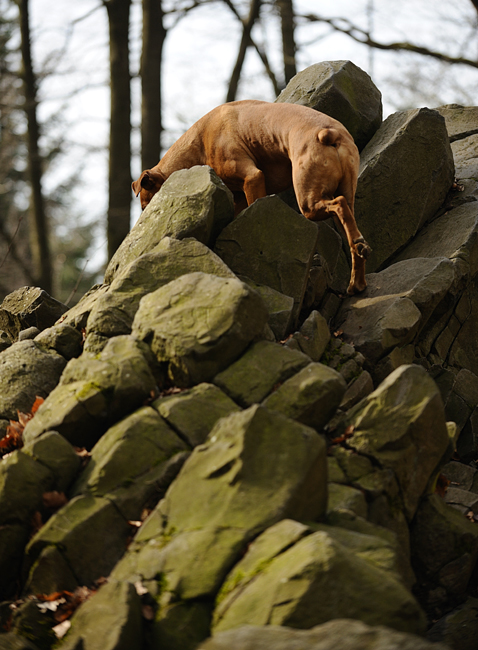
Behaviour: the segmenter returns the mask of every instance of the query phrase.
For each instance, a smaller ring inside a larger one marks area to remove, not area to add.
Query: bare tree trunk
[[[131,102],[129,56],[129,20],[131,0],[102,0],[108,12],[109,24],[110,54],[111,115],[110,122],[109,171],[109,197],[107,221],[108,259],[110,259],[130,230],[131,174],[130,164],[131,154],[130,138],[131,134]]]
[[[237,59],[230,80],[226,100],[228,102],[234,101],[236,98],[239,82],[247,50],[252,43],[251,36],[252,29],[259,16],[261,5],[261,0],[251,0],[250,8],[248,17],[243,23],[243,31]]]
[[[296,57],[295,30],[295,18],[293,6],[293,0],[276,0],[280,12],[283,50],[284,72],[285,83],[287,84],[297,73],[295,55]]]
[[[50,293],[52,289],[52,269],[47,218],[42,190],[42,160],[39,148],[40,131],[37,116],[37,82],[32,63],[29,12],[29,0],[18,0],[21,36],[21,49],[23,70],[24,104],[24,109],[27,118],[28,156],[28,163],[31,188],[30,213],[30,223],[31,249],[33,260],[35,281],[41,288]]]
[[[162,55],[166,32],[163,22],[162,0],[143,0],[143,21],[141,69],[142,93],[141,140],[141,169],[149,169],[159,161],[161,151],[162,115],[161,95],[162,65]]]

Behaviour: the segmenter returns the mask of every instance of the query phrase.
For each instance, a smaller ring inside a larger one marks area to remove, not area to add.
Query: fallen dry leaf
[[[14,450],[23,447],[23,432],[26,425],[34,416],[40,405],[44,402],[43,398],[37,396],[33,404],[29,413],[23,413],[17,410],[18,421],[11,420],[7,428],[6,434],[0,441],[0,458]]]

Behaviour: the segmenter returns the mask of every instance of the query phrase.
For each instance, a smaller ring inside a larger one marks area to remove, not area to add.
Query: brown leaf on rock
[[[342,435],[332,439],[331,442],[333,444],[339,444],[346,441],[349,438],[353,436],[355,428],[353,425],[349,425],[345,430],[343,434]]]
[[[443,498],[445,497],[447,490],[450,484],[450,481],[442,474],[440,474],[437,479],[436,485],[435,488],[435,493],[436,493]]]
[[[42,500],[43,506],[53,514],[69,501],[64,492],[52,491],[43,493]]]
[[[29,413],[24,413],[17,410],[18,417],[18,421],[10,420],[10,424],[8,425],[6,434],[0,441],[0,458],[14,450],[23,447],[23,432],[26,425],[34,416],[40,405],[44,402],[43,398],[37,396],[31,408]]]

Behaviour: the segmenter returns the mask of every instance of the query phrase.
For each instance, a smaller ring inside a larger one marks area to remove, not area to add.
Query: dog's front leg
[[[324,208],[327,213],[332,213],[336,215],[345,231],[351,254],[352,262],[351,277],[347,292],[350,295],[363,291],[367,285],[365,277],[365,261],[370,253],[371,249],[363,237],[358,228],[353,214],[344,196],[339,196],[332,200],[326,201],[322,201],[315,206],[317,212],[323,212]]]
[[[251,205],[254,201],[267,195],[264,173],[255,167],[250,167],[244,177],[244,191],[248,205]]]

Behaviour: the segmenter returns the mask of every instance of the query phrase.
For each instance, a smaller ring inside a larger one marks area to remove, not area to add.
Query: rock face
[[[184,650],[215,648],[428,649],[424,634],[454,650],[472,650],[476,644],[476,571],[478,552],[478,458],[477,225],[476,108],[448,107],[401,112],[379,124],[380,97],[365,74],[348,62],[333,62],[301,72],[281,98],[320,107],[331,105],[364,140],[357,206],[359,225],[375,247],[365,293],[345,298],[350,272],[346,245],[331,220],[311,224],[275,195],[258,200],[232,221],[232,197],[210,168],[198,167],[173,174],[154,198],[109,265],[104,284],[94,287],[67,313],[39,289],[25,288],[6,298],[0,309],[0,592],[0,648]],[[453,190],[452,150],[460,180]]]
[[[372,252],[367,261],[368,272],[379,269],[393,254],[409,241],[426,222],[433,217],[442,204],[453,182],[454,174],[453,156],[447,135],[445,121],[438,112],[427,109],[416,109],[396,113],[385,120],[361,155],[361,166],[355,204],[355,216],[364,236],[372,248]]]

